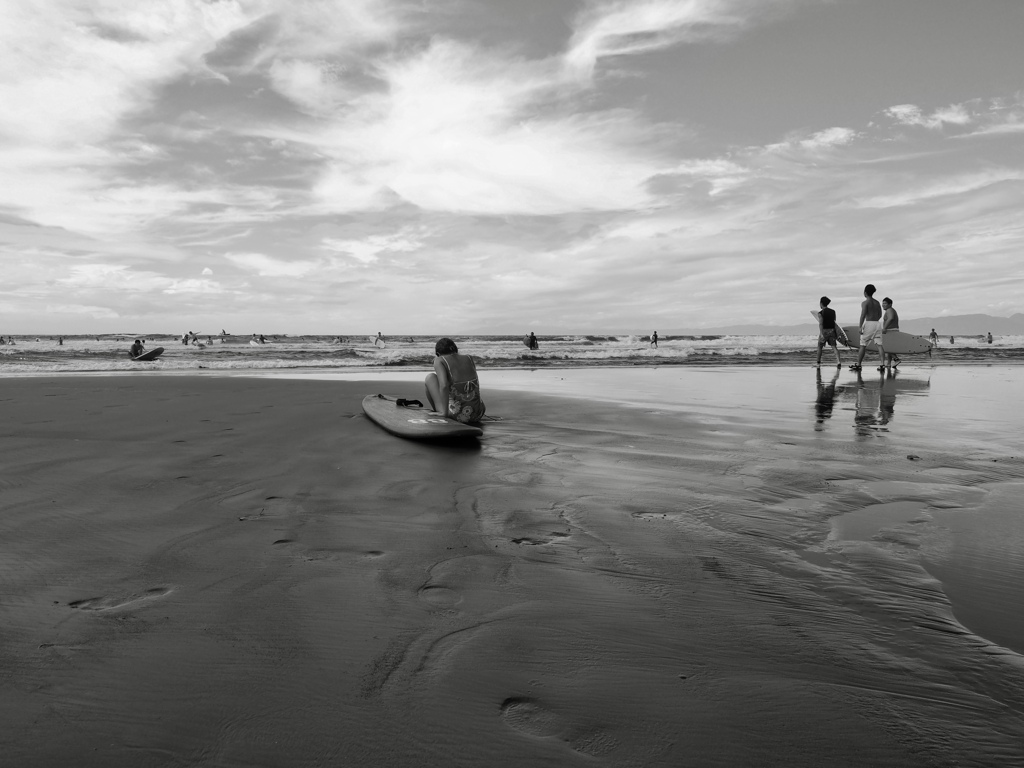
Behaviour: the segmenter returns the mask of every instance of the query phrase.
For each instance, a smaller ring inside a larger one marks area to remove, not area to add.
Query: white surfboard
[[[882,347],[886,353],[899,355],[910,354],[918,354],[926,352],[933,346],[926,337],[909,334],[898,330],[885,333],[883,338]],[[860,330],[858,326],[845,326],[844,328],[850,341],[850,346],[859,346]],[[866,346],[869,352],[878,352],[878,347],[874,341]]]
[[[380,349],[384,349],[386,346],[384,339],[376,336],[371,336],[367,338],[376,348]]]

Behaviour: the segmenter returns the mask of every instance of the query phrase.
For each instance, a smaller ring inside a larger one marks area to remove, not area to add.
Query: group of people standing
[[[874,298],[876,288],[872,283],[864,287],[864,300],[861,304],[859,324],[860,335],[857,362],[850,366],[850,370],[860,371],[869,345],[874,341],[879,351],[879,371],[890,370],[900,362],[899,356],[884,351],[884,337],[886,333],[899,330],[899,317],[891,298],[887,297],[880,302]],[[836,321],[836,312],[829,307],[831,300],[826,295],[820,298],[819,325],[816,366],[820,366],[823,349],[827,345],[832,347],[836,357],[837,367],[843,367],[838,347],[840,341],[848,343],[843,331]]]

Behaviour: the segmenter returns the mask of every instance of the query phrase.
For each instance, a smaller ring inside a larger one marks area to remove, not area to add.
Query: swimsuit
[[[478,378],[461,382],[454,381],[448,361],[442,356],[441,358],[447,370],[450,383],[449,390],[449,416],[457,421],[464,423],[478,422],[485,414],[485,406],[481,399]]]
[[[881,336],[881,322],[878,320],[865,320],[861,329],[860,346],[866,346],[873,341],[875,341]]]

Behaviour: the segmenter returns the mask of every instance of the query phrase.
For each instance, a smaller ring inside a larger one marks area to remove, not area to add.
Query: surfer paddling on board
[[[478,422],[485,414],[485,407],[480,395],[479,381],[474,361],[470,356],[459,353],[456,343],[449,338],[440,338],[435,345],[434,373],[427,374],[425,381],[427,399],[434,412],[447,416],[462,423]]]
[[[873,284],[867,284],[864,289],[865,300],[861,303],[860,326],[860,347],[856,364],[850,367],[851,370],[857,371],[861,370],[863,360],[867,351],[867,346],[873,341],[877,341],[880,335],[881,327],[882,308],[879,302],[873,298],[876,289]],[[884,353],[879,345],[879,364],[884,364]]]
[[[893,307],[893,303],[891,298],[885,297],[881,303],[883,310],[883,316],[881,322],[881,335],[878,341],[878,346],[882,349],[885,368],[890,368],[899,364],[900,359],[896,354],[885,353],[884,346],[885,334],[890,331],[899,331],[899,319],[897,311]],[[878,370],[883,370],[882,366]]]
[[[819,326],[819,334],[817,342],[817,358],[815,367],[820,367],[823,349],[826,344],[832,347],[835,354],[838,368],[842,367],[840,354],[837,346],[839,327],[836,322],[836,312],[829,307],[830,298],[823,295],[820,299],[820,310],[818,314]]]

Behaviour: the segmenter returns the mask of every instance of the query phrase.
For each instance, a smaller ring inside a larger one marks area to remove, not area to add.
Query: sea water
[[[0,375],[161,370],[375,369],[389,367],[429,368],[432,363],[436,336],[390,336],[384,349],[374,347],[368,336],[270,335],[265,344],[251,345],[249,336],[202,336],[198,344],[182,345],[178,336],[121,334],[96,336],[16,336],[15,344],[0,346]],[[643,336],[621,334],[539,336],[539,350],[526,349],[520,336],[468,336],[455,338],[462,352],[472,355],[480,368],[556,368],[714,364],[802,365],[812,363],[816,353],[816,335],[745,336],[731,335],[660,336],[657,349]],[[989,344],[977,337],[962,337],[953,346],[942,340],[931,357],[920,355],[906,359],[918,365],[949,363],[1011,363],[1024,361],[1024,336],[1003,336]],[[131,361],[127,351],[135,337],[142,338],[148,350],[161,345],[166,350],[157,361],[145,363]],[[854,350],[843,350],[845,364],[853,361]],[[831,349],[826,349],[822,359],[827,363],[833,360]]]

